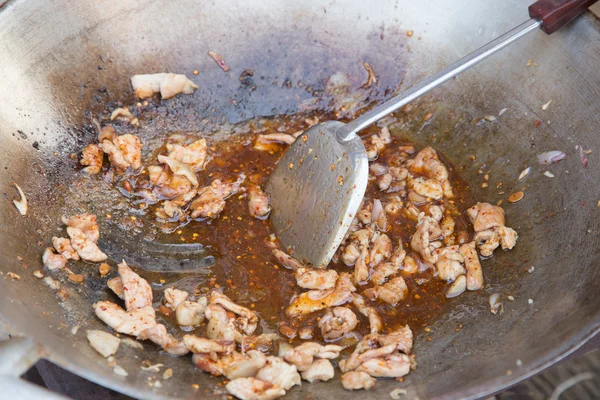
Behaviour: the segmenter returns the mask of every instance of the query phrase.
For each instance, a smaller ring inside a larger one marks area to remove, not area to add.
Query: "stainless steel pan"
[[[105,296],[100,280],[77,287],[67,285],[69,297],[64,301],[30,274],[41,265],[40,257],[63,212],[94,208],[85,190],[71,194],[65,189],[74,177],[76,160],[69,157],[95,136],[89,120],[111,100],[133,101],[128,79],[131,74],[168,71],[186,73],[199,69],[197,93],[160,107],[179,111],[178,123],[187,129],[203,129],[260,116],[297,112],[301,107],[326,107],[317,100],[329,76],[338,71],[346,72],[356,88],[367,78],[361,63],[368,60],[381,80],[365,102],[378,102],[526,19],[527,1],[352,1],[154,1],[16,0],[6,2],[0,10],[0,184],[5,195],[0,208],[0,319],[12,334],[26,337],[40,356],[95,382],[139,398],[196,398],[199,394],[219,396],[218,380],[194,370],[188,358],[161,357],[150,345],[142,356],[124,348],[119,354],[119,362],[130,374],[125,378],[116,375],[86,343],[84,329],[104,327],[93,315],[91,303]],[[346,393],[338,383],[306,385],[291,391],[288,398],[383,397],[399,385],[422,398],[472,398],[493,393],[537,372],[577,348],[600,329],[599,215],[600,89],[600,23],[589,13],[551,37],[540,33],[532,35],[424,99],[409,111],[398,113],[395,131],[434,145],[452,158],[471,181],[480,201],[505,201],[508,222],[521,234],[517,249],[497,255],[483,265],[488,284],[485,290],[452,299],[427,333],[421,332],[415,344],[419,368],[402,383],[381,380],[375,389],[360,393]],[[139,369],[141,358],[173,368],[176,374],[159,389],[148,387],[148,375]],[[568,159],[550,167],[555,178],[545,177],[535,155],[548,150],[564,150]],[[13,182],[17,182],[29,196],[30,212],[20,217],[9,200],[15,197]],[[489,295],[503,293],[504,313],[492,316],[487,305]],[[206,54],[209,49],[221,53],[232,68],[226,75]],[[588,168],[582,167],[575,146],[592,149]],[[526,188],[524,201],[506,206],[508,194]],[[245,85],[237,79],[245,68],[254,69],[253,85]],[[480,165],[491,171],[489,188],[481,188]],[[517,182],[518,173],[532,164],[532,172],[524,182]],[[432,111],[435,117],[425,124],[421,117]],[[7,278],[9,270],[21,276],[20,281]],[[480,120],[484,115],[495,115],[496,121]],[[73,325],[82,326],[78,334],[70,334]],[[546,111],[540,107],[552,99]]]

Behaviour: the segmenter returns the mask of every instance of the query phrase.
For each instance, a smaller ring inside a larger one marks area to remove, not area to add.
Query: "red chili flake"
[[[535,122],[535,126],[536,128],[540,126],[541,125],[541,121],[537,120]]]

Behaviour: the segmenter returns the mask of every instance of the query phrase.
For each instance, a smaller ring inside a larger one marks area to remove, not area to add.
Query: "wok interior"
[[[136,73],[201,71],[194,79],[201,87],[194,95],[163,102],[156,111],[170,123],[164,129],[194,131],[223,136],[235,129],[233,124],[247,119],[330,107],[318,97],[332,73],[345,72],[356,89],[367,79],[362,63],[368,60],[380,79],[377,87],[363,96],[365,104],[384,99],[527,18],[522,2],[510,1],[494,5],[473,1],[451,3],[435,0],[421,6],[407,2],[379,2],[374,5],[352,1],[283,3],[275,1],[199,3],[190,1],[137,3],[132,1],[9,2],[0,13],[0,40],[7,47],[0,62],[0,130],[4,151],[0,176],[6,200],[0,203],[1,271],[19,273],[21,280],[0,279],[0,317],[11,332],[31,337],[45,345],[48,358],[78,374],[137,397],[193,397],[199,394],[190,384],[199,383],[201,394],[222,393],[218,380],[194,370],[189,359],[161,355],[149,344],[143,354],[127,348],[119,350],[118,361],[129,373],[127,379],[116,375],[88,345],[83,330],[105,328],[93,315],[91,304],[106,296],[100,279],[80,286],[65,284],[70,296],[64,303],[30,274],[41,265],[41,253],[59,226],[60,214],[91,210],[98,205],[86,190],[68,191],[80,149],[96,135],[89,121],[111,101],[134,102],[127,78]],[[429,143],[452,160],[472,184],[478,200],[494,203],[521,189],[525,200],[505,207],[508,224],[519,232],[519,243],[513,251],[499,254],[483,263],[487,288],[454,298],[425,334],[422,330],[416,340],[417,368],[402,385],[422,398],[464,398],[493,391],[517,381],[570,350],[600,328],[599,284],[596,207],[600,174],[593,152],[587,170],[580,164],[575,145],[596,150],[600,138],[596,133],[600,117],[595,99],[600,95],[600,77],[595,71],[600,52],[598,22],[588,14],[551,38],[537,32],[389,119],[393,132],[421,143]],[[139,367],[143,358],[173,368],[175,376],[153,391]],[[340,383],[320,383],[291,390],[289,398],[326,398],[342,394]],[[564,150],[568,158],[549,168],[556,177],[544,177],[535,155],[548,150]],[[14,181],[28,194],[30,211],[22,218],[12,206]],[[372,398],[387,395],[399,382],[381,380],[373,391],[343,394]],[[504,314],[491,315],[486,301],[492,293],[503,293]],[[219,52],[232,68],[227,75],[206,55],[208,49]],[[243,69],[255,71],[251,85],[237,80]],[[524,182],[516,182],[520,172],[530,165],[533,169]],[[481,170],[491,171],[489,187],[483,188]],[[141,128],[142,141],[157,133]],[[69,332],[73,325],[81,325],[80,333],[74,336]],[[479,121],[485,115],[496,115],[496,121]],[[427,123],[422,118],[431,111],[435,116]],[[539,66],[525,67],[530,58]],[[547,111],[540,107],[552,99]]]

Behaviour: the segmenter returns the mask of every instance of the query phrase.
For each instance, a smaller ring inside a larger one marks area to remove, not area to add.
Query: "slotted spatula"
[[[273,228],[283,247],[297,259],[312,266],[321,268],[326,267],[345,235],[363,199],[368,179],[368,161],[365,149],[358,132],[462,72],[539,27],[548,34],[556,31],[579,15],[598,0],[540,0],[529,7],[530,20],[527,21],[425,80],[347,124],[331,121],[318,124],[305,131],[288,149],[269,178],[266,189],[270,195],[273,209],[270,217]]]

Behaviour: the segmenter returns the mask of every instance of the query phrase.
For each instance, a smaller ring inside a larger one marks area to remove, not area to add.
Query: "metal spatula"
[[[270,217],[273,228],[281,243],[295,258],[305,263],[321,268],[327,265],[343,239],[362,201],[366,189],[368,177],[368,160],[364,145],[356,133],[462,72],[518,39],[540,27],[547,33],[552,33],[569,22],[597,0],[541,0],[528,7],[531,19],[508,32],[425,80],[347,124],[331,121],[318,124],[305,131],[288,149],[269,178],[266,189],[270,195],[273,209]]]

